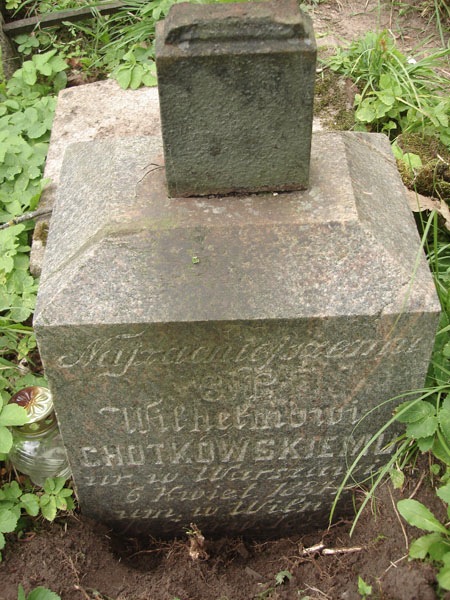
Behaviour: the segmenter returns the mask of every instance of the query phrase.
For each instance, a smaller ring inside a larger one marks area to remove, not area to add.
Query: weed
[[[357,129],[381,131],[393,137],[402,132],[420,132],[438,136],[445,145],[450,147],[450,129],[449,125],[450,103],[448,96],[448,79],[438,74],[443,60],[450,58],[450,49],[445,49],[417,60],[401,53],[395,46],[394,42],[387,31],[379,33],[368,32],[364,38],[352,43],[348,49],[338,49],[336,55],[326,60],[326,64],[333,70],[353,79],[361,92],[355,95],[355,117]]]
[[[408,556],[412,559],[422,559],[429,558],[440,565],[440,569],[437,575],[437,580],[440,587],[445,590],[450,590],[450,529],[439,521],[428,508],[418,501],[414,499],[405,499],[398,502],[397,507],[400,514],[409,524],[430,533],[422,536],[411,543]],[[450,502],[450,483],[448,483],[437,490],[437,495],[448,505]],[[450,515],[449,509],[447,509],[448,514]]]
[[[23,490],[16,481],[4,484],[0,489],[0,551],[5,547],[6,541],[4,533],[20,532],[24,525],[22,517],[26,514],[34,518],[40,514],[47,520],[52,521],[56,518],[58,510],[66,511],[74,509],[74,502],[72,498],[73,490],[65,487],[66,478],[48,478],[45,482],[43,490],[36,492]]]
[[[0,397],[0,459],[6,457],[10,450],[13,442],[12,435],[9,429],[12,426],[21,426],[28,422],[28,417],[26,409],[16,404],[4,404]]]
[[[358,576],[358,592],[363,599],[364,599],[372,595],[372,586],[367,584],[362,578],[361,576]]]
[[[276,587],[283,585],[292,580],[292,575],[288,570],[283,570],[278,572],[275,576],[275,585],[270,586],[256,595],[255,600],[263,600],[267,598],[270,598],[275,591]]]
[[[41,586],[38,587],[26,594],[25,593],[23,586],[19,583],[18,591],[18,595],[17,600],[61,600],[60,596],[48,589]]]

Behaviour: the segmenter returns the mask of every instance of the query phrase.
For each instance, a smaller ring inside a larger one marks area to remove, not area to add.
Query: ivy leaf
[[[405,499],[399,501],[397,504],[397,508],[402,517],[411,525],[426,531],[448,534],[446,527],[441,524],[431,512],[430,510],[421,503],[413,499]]]

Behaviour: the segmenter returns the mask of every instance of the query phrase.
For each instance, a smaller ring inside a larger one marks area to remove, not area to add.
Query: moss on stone
[[[328,69],[324,69],[316,78],[315,93],[315,106],[314,111],[317,116],[319,116],[325,127],[334,130],[349,130],[353,128],[355,122],[353,104],[356,87],[350,79],[340,76]]]
[[[413,171],[401,160],[398,161],[398,167],[405,185],[409,188],[415,190],[422,195],[439,197],[450,204],[450,152],[436,137],[426,136],[416,133],[402,134],[397,138],[397,143],[404,153],[414,153],[421,157],[422,167]]]

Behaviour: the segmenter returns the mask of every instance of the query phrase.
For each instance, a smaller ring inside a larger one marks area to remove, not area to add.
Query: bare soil
[[[104,527],[77,514],[63,518],[52,524],[41,524],[41,528],[35,535],[21,540],[10,538],[0,569],[0,600],[14,600],[17,596],[17,587],[20,582],[27,591],[42,585],[60,594],[63,600],[218,600],[307,599],[356,600],[362,598],[358,593],[358,575],[374,589],[371,598],[383,600],[432,600],[438,597],[434,568],[427,563],[408,560],[407,549],[410,542],[420,535],[420,531],[403,524],[395,508],[398,499],[412,496],[426,504],[436,515],[445,521],[445,507],[437,498],[425,474],[427,470],[425,465],[417,469],[402,491],[394,490],[387,483],[378,490],[375,498],[358,523],[353,537],[349,537],[351,521],[343,521],[324,531],[266,542],[226,538],[213,541],[207,540],[199,558],[192,558],[192,544],[188,536],[168,542],[152,540],[118,539]],[[282,571],[289,571],[285,582],[277,586],[275,577]]]
[[[52,524],[40,522],[38,530],[20,540],[10,534],[0,569],[0,600],[16,600],[19,582],[28,591],[42,584],[60,594],[63,600],[184,600],[311,599],[350,600],[362,598],[358,591],[358,575],[373,588],[371,598],[383,600],[429,600],[450,597],[438,594],[434,567],[419,561],[410,562],[407,557],[408,544],[421,532],[402,523],[394,505],[398,499],[413,496],[428,506],[444,521],[446,509],[433,492],[426,463],[411,475],[403,491],[393,490],[388,483],[377,490],[376,497],[364,513],[353,536],[349,537],[350,521],[338,523],[328,530],[266,542],[238,539],[207,540],[198,558],[194,559],[190,540],[186,537],[166,542],[151,540],[118,539],[102,525],[88,520],[79,513],[60,518]],[[389,28],[404,51],[411,51],[420,44],[430,47],[440,44],[422,0],[407,0],[395,4],[378,0],[329,0],[310,9],[319,43],[324,47],[332,47],[358,37],[369,30]],[[277,584],[276,577],[282,571],[288,572],[283,583]]]

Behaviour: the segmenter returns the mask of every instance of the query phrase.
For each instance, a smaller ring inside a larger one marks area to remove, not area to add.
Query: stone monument
[[[261,152],[258,159],[267,162],[268,179],[255,158],[238,157],[239,147],[221,138],[208,144],[208,130],[228,134],[209,121],[217,112],[196,115],[183,103],[194,90],[163,87],[172,80],[166,60],[173,51],[175,69],[182,52],[201,57],[203,73],[210,58],[217,78],[228,48],[235,61],[234,43],[268,67],[263,87],[276,86],[280,72],[296,98],[306,97],[304,123],[290,124],[300,135],[291,152],[305,152],[310,143],[310,79],[298,76],[312,71],[310,50],[304,58],[309,66],[298,67],[297,49],[315,48],[309,21],[290,0],[285,2],[208,7],[205,19],[196,7],[175,6],[159,33],[157,59],[167,79],[161,82],[162,134],[72,144],[66,151],[49,236],[35,319],[36,334],[83,512],[122,531],[163,536],[179,535],[193,522],[207,535],[234,534],[269,536],[324,525],[333,497],[349,463],[392,412],[393,404],[381,404],[400,393],[423,386],[440,310],[434,287],[387,139],[379,134],[327,133],[313,135],[311,151],[295,172],[295,156],[286,158],[284,145],[272,146],[270,157]],[[249,100],[242,129],[247,128],[252,105],[257,123],[262,90],[242,88],[236,100],[233,88],[233,119],[239,120],[245,97]],[[382,439],[364,455],[359,473],[362,478],[388,459]],[[205,160],[205,171],[192,180],[184,143],[189,137]],[[280,192],[284,185],[270,166],[286,162],[287,188],[304,188],[309,174],[309,189]],[[225,174],[242,193],[225,196],[216,190],[230,191]],[[179,149],[168,157],[174,145],[175,122],[180,133]],[[276,101],[271,103],[270,122],[279,123]],[[172,113],[164,103],[174,106],[173,94],[180,93],[180,106]],[[285,44],[292,44],[294,59],[285,61]],[[207,192],[210,196],[178,197],[178,189],[190,194]],[[218,179],[210,178],[219,159]],[[204,133],[196,138],[197,118]],[[283,139],[289,138],[289,127],[283,125]],[[369,419],[360,419],[379,404]],[[232,124],[236,136],[240,130],[239,122]],[[189,89],[190,78],[178,81]],[[178,48],[162,48],[168,41]],[[258,88],[258,76],[250,84]]]
[[[173,196],[189,196],[235,192],[251,192],[302,189],[308,186],[313,108],[316,50],[311,21],[297,9],[296,0],[277,2],[263,2],[212,6],[182,4],[173,9],[165,21],[158,23],[156,54],[166,175],[169,194]]]

